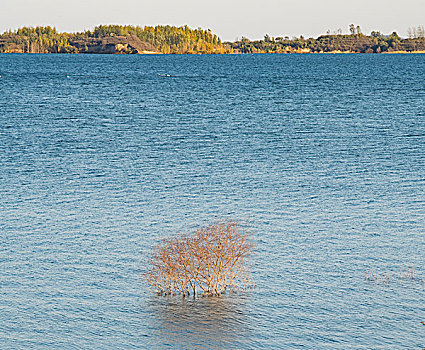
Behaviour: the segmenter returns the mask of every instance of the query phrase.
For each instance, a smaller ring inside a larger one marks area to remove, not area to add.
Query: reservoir
[[[144,349],[425,349],[425,256],[425,55],[402,55],[81,55],[1,54],[0,63],[0,342],[3,349]],[[255,247],[250,266],[256,288],[244,292],[205,298],[158,297],[141,277],[148,269],[151,249],[161,238],[187,232],[226,218],[241,221],[254,234]]]

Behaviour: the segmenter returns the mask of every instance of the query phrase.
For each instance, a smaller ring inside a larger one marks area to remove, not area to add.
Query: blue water
[[[425,55],[241,55],[219,56],[23,55],[5,54],[0,57],[0,349],[143,349],[425,349],[425,291],[420,279],[425,278]],[[161,237],[183,232],[226,218],[241,220],[255,233],[256,249],[250,265],[257,287],[245,293],[195,300],[153,295],[141,276],[147,270],[150,249]],[[365,280],[366,271],[390,275],[390,283]],[[415,267],[416,278],[399,278],[399,273]]]

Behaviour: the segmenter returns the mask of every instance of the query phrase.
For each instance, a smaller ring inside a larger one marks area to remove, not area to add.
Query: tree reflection
[[[197,298],[163,297],[165,298],[152,297],[149,304],[154,317],[151,319],[156,323],[151,327],[159,343],[159,347],[188,348],[192,349],[219,348],[240,348],[246,339],[247,331],[244,310],[246,300],[243,295],[230,294],[224,296]]]

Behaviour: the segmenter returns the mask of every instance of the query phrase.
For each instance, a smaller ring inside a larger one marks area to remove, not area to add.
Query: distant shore
[[[63,53],[86,54],[232,54],[247,53],[251,54],[270,53],[316,53],[339,54],[362,53],[415,54],[425,54],[425,34],[423,28],[419,26],[416,32],[408,38],[402,38],[395,32],[387,35],[374,31],[368,35],[363,34],[359,26],[350,25],[350,34],[339,33],[322,35],[317,38],[290,37],[271,37],[266,34],[262,40],[253,40],[243,37],[233,42],[224,42],[215,34],[208,29],[168,26],[147,27],[112,25],[100,25],[91,30],[78,33],[60,33],[53,27],[26,27],[13,31],[7,31],[0,35],[0,53]]]

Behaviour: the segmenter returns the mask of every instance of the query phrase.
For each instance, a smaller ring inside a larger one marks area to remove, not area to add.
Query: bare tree
[[[361,29],[359,25],[357,25],[356,28],[356,34],[358,35],[362,34],[362,33]]]
[[[236,290],[253,285],[246,263],[246,258],[252,253],[253,245],[248,231],[243,229],[236,221],[225,221],[196,230],[193,235],[182,235],[161,241],[153,250],[150,269],[146,276],[148,282],[158,294],[182,294],[183,296],[192,294],[215,295],[223,294],[228,290]]]
[[[420,36],[420,32],[422,28],[421,27],[420,25],[417,32],[417,28],[415,27],[409,27],[407,31],[408,35],[408,36],[410,39],[414,39],[418,37],[418,30]]]
[[[425,38],[425,31],[424,26],[420,25],[417,28],[417,37],[420,38]]]

